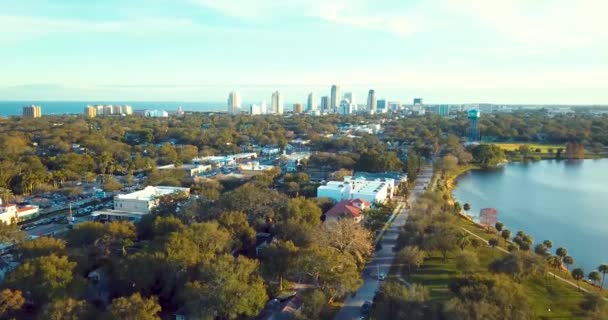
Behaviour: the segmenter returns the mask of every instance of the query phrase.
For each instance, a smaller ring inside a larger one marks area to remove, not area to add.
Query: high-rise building
[[[295,103],[297,104],[293,104],[293,113],[295,114],[299,114],[303,112],[303,105],[300,103]]]
[[[84,107],[84,115],[88,118],[95,118],[97,114],[97,108],[94,106],[89,106],[91,105]]]
[[[435,112],[437,115],[442,116],[448,116],[449,114],[449,106],[447,105],[436,105],[435,107],[434,105]]]
[[[340,103],[339,98],[340,100],[340,87],[336,85],[332,85],[331,90],[330,110],[328,112],[333,113],[337,112],[337,108],[339,107]]]
[[[479,111],[475,109],[472,109],[468,111],[469,128],[468,129],[468,138],[469,142],[475,142],[480,140],[480,133],[478,124],[480,116],[480,111]]]
[[[320,108],[321,112],[328,112],[329,108],[330,108],[330,104],[329,100],[330,100],[328,96],[322,96],[321,99]]]
[[[309,93],[307,101],[307,112],[313,112],[317,111],[317,104],[315,100],[315,96],[313,92]]]
[[[377,99],[375,95],[375,90],[371,89],[370,89],[368,94],[367,107],[367,108],[370,113],[371,114],[375,114],[377,111]]]
[[[261,102],[260,109],[260,114],[266,114],[270,113],[268,111],[267,103],[266,100],[264,100]]]
[[[184,114],[184,112],[182,106],[178,106],[176,113],[177,116],[183,116]]]
[[[132,107],[129,105],[124,105],[122,106],[121,107],[121,111],[120,113],[124,115],[132,115],[133,113]]]
[[[237,114],[240,112],[241,104],[241,99],[239,93],[235,91],[229,92],[229,96],[227,102],[227,110],[229,114]]]
[[[352,114],[354,109],[354,104],[353,104],[349,101],[347,99],[343,99],[340,104],[339,106],[338,113],[342,115],[345,115]]]
[[[349,100],[351,104],[356,105],[356,103],[354,99],[354,96],[352,92],[347,92],[345,93],[343,98]]]
[[[423,99],[421,98],[414,98],[413,101],[413,105],[418,106],[423,104]]]
[[[386,100],[384,99],[379,99],[381,100],[377,100],[377,112],[380,113],[386,113],[388,110],[388,105]]]
[[[282,115],[284,111],[284,107],[283,102],[281,95],[279,91],[275,91],[272,95],[272,100],[271,107],[272,111],[270,112],[277,114]]]
[[[30,105],[32,106],[27,106],[23,107],[23,117],[36,118],[40,118],[42,115],[41,107],[36,105]]]
[[[250,104],[250,115],[261,115],[262,113],[261,106],[256,104],[252,104],[251,106]]]

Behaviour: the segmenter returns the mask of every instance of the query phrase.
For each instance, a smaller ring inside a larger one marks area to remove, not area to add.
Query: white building
[[[281,151],[281,149],[277,147],[265,147],[261,149],[261,151],[262,155],[269,156],[279,154]]]
[[[186,172],[189,177],[194,177],[199,176],[203,174],[208,171],[212,170],[212,166],[211,165],[189,164],[182,164],[181,166],[177,167],[173,164],[168,164],[170,165],[160,166],[156,168],[159,170],[181,170]]]
[[[255,175],[260,174],[266,171],[268,171],[274,168],[274,166],[270,165],[263,165],[256,161],[252,161],[244,164],[239,165],[239,171],[241,174],[250,175]]]
[[[176,193],[185,193],[189,195],[190,189],[186,188],[163,186],[149,186],[141,190],[128,194],[116,195],[114,198],[114,209],[120,211],[133,213],[142,215],[144,214],[148,214],[158,205],[159,197]]]
[[[198,158],[192,159],[192,164],[210,164],[222,167],[223,166],[234,166],[238,162],[255,159],[257,158],[257,153],[240,153],[238,154],[229,155],[223,156],[209,156]]]
[[[167,111],[163,110],[153,109],[155,110],[145,110],[144,112],[144,116],[147,117],[159,118],[163,117],[167,117],[169,116]]]
[[[241,106],[241,100],[240,95],[237,91],[233,91],[229,93],[229,96],[227,102],[227,110],[229,114],[237,114],[240,112]]]
[[[262,114],[262,110],[261,106],[256,104],[252,104],[251,106],[250,104],[250,109],[249,111],[250,115],[260,115]]]
[[[339,110],[339,114],[344,115],[352,114],[353,112],[354,106],[349,100],[345,99],[340,103]]]
[[[323,185],[318,187],[317,192],[317,197],[326,197],[338,202],[343,200],[356,199],[362,199],[370,202],[371,203],[382,203],[392,198],[395,190],[395,179],[377,179],[369,180],[363,177],[355,178],[349,176],[344,178],[344,181],[330,181]]]
[[[3,223],[10,224],[15,223],[21,221],[38,213],[40,207],[31,205],[25,206],[20,207],[14,204],[8,204],[4,206],[1,206],[2,203],[0,199],[0,221],[5,222]]]
[[[281,95],[279,91],[275,91],[272,95],[271,106],[271,113],[282,115],[284,111],[284,103]]]

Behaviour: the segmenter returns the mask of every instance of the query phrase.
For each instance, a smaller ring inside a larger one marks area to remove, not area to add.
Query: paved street
[[[394,259],[395,255],[393,248],[398,237],[400,228],[406,223],[409,211],[404,205],[396,216],[392,224],[386,231],[384,236],[380,242],[383,249],[375,251],[364,272],[364,283],[359,289],[354,297],[349,297],[345,302],[343,307],[336,316],[335,320],[342,320],[359,319],[361,316],[361,307],[365,301],[373,301],[376,292],[379,288],[381,283],[377,278],[378,272],[387,275]],[[419,176],[416,182],[415,188],[411,190],[408,201],[411,205],[421,193],[422,194],[429,183],[432,175],[432,168],[426,166]]]

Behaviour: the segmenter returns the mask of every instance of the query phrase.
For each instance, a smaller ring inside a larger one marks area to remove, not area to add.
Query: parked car
[[[365,301],[361,308],[361,314],[365,316],[369,314],[371,310],[372,306],[372,302],[370,301]]]
[[[378,279],[379,281],[383,281],[387,278],[386,277],[385,273],[379,273],[378,275]]]

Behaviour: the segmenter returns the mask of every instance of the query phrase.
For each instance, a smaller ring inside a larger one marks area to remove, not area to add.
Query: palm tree
[[[534,249],[534,251],[537,255],[542,256],[548,255],[547,254],[547,247],[543,244],[537,244]]]
[[[560,247],[556,249],[556,255],[560,257],[562,259],[568,255],[568,252],[566,248]]]
[[[596,271],[593,271],[588,274],[588,279],[592,281],[593,283],[597,285],[597,284],[601,279],[600,273]]]
[[[546,259],[548,259],[548,263],[549,265],[557,270],[558,270],[561,268],[562,264],[562,258],[561,258],[558,256],[550,256]],[[556,276],[554,272],[554,274],[554,279]]]
[[[496,238],[492,238],[488,240],[488,242],[489,246],[493,248],[493,249],[498,246],[499,242],[500,241]]]
[[[462,252],[471,242],[468,232],[462,231],[458,233],[457,239],[457,243],[461,250]]]
[[[0,199],[2,202],[3,203],[7,203],[14,198],[13,192],[9,189],[0,187]]]
[[[565,263],[568,270],[570,268],[568,267],[574,263],[574,261],[573,257],[569,256],[567,256],[563,258],[564,265]]]
[[[466,211],[464,212],[468,212],[471,208],[471,207],[469,203],[465,203],[463,207],[463,209]]]
[[[505,244],[506,244],[508,240],[511,236],[511,231],[507,229],[505,229],[501,231],[501,237],[505,240]]]
[[[551,240],[545,240],[544,239],[543,244],[547,249],[551,249],[553,244]]]
[[[598,271],[602,273],[602,282],[600,288],[601,289],[603,289],[604,280],[606,272],[607,274],[608,272],[608,264],[603,264],[598,267]]]
[[[580,291],[580,285],[579,281],[584,278],[584,271],[580,268],[576,268],[572,270],[572,276],[577,282],[578,288]]]

